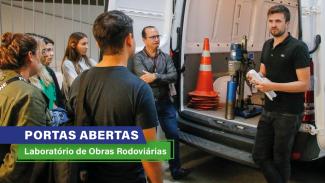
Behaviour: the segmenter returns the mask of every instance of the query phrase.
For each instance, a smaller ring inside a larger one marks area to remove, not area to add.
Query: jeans
[[[301,123],[302,115],[298,114],[294,114],[271,112],[263,111],[262,115],[258,123],[256,139],[253,151],[253,158],[257,165],[259,165],[268,183],[286,183],[289,179],[291,171],[291,167],[290,163],[291,157],[291,153],[294,142],[295,136],[297,133]]]
[[[169,98],[168,99],[158,100],[156,102],[156,106],[159,122],[161,127],[164,132],[167,139],[170,140],[174,140],[174,148],[173,146],[174,152],[174,159],[169,160],[169,167],[172,172],[174,172],[180,168],[181,166],[179,154],[179,137],[178,126],[177,115],[176,110]]]

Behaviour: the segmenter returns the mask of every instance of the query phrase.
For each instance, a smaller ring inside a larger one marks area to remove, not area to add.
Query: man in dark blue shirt
[[[69,99],[69,104],[76,115],[76,121],[77,125],[97,126],[140,126],[143,130],[144,135],[147,141],[156,140],[156,128],[158,121],[153,95],[149,85],[132,74],[127,68],[128,59],[134,55],[135,45],[133,34],[133,30],[132,19],[120,11],[109,11],[98,16],[94,22],[93,31],[94,36],[100,48],[103,52],[102,60],[94,67],[80,75],[72,84]],[[162,183],[161,162],[152,162],[142,161],[142,163],[87,163],[84,168],[88,171],[89,182],[103,183],[106,182],[131,183],[145,183],[146,181],[144,170],[152,183]],[[78,108],[82,105],[82,109]]]

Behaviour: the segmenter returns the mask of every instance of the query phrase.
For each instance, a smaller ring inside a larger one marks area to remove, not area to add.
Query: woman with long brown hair
[[[97,64],[94,60],[87,57],[88,44],[88,40],[87,35],[81,32],[75,32],[70,35],[65,53],[62,62],[61,69],[62,67],[63,79],[63,85],[62,85],[65,96],[67,96],[70,87],[75,78],[81,73],[85,70],[86,70],[95,65]]]
[[[6,33],[1,36],[0,57],[0,126],[48,126],[50,123],[50,116],[48,110],[48,104],[45,97],[40,90],[28,83],[30,77],[38,73],[40,62],[40,54],[37,43],[33,38],[25,34],[20,34]],[[45,182],[48,178],[47,174],[43,171],[49,170],[44,167],[47,164],[37,163],[16,163],[17,159],[17,154],[18,148],[16,144],[10,144],[8,145],[0,144],[0,183],[4,182],[9,183],[20,183]]]

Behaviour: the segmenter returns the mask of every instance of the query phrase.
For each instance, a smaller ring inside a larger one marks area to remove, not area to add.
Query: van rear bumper
[[[244,137],[240,137],[235,135],[213,130],[203,126],[197,125],[192,122],[187,121],[182,118],[179,118],[179,125],[181,130],[180,133],[180,141],[184,143],[202,150],[215,155],[219,157],[223,158],[253,167],[257,167],[252,158],[251,151],[243,150],[237,147],[232,147],[231,144],[239,144],[242,146],[247,146],[252,147],[253,143],[253,139],[248,139]],[[207,136],[214,136],[214,140],[210,138],[207,138]],[[201,134],[204,134],[205,132],[206,136],[202,137]],[[195,131],[198,133],[191,133]],[[225,142],[227,143],[220,143]]]
[[[252,152],[254,144],[254,139],[240,134],[234,133],[210,126],[205,126],[198,122],[185,119],[180,116],[179,119],[180,137],[180,141],[184,143],[202,150],[220,157],[230,160],[234,161],[254,167],[257,167],[252,158]],[[321,154],[317,142],[316,137],[306,133],[298,133],[296,137],[295,144],[293,149],[293,153],[299,153],[299,159],[295,160],[306,161],[312,161],[319,158],[324,156],[325,153]]]
[[[227,146],[196,136],[192,135],[188,133],[181,131],[180,134],[180,141],[191,146],[193,146],[207,152],[215,155],[219,157],[223,158],[243,164],[254,167],[257,167],[252,158],[251,153],[250,153],[243,151]]]

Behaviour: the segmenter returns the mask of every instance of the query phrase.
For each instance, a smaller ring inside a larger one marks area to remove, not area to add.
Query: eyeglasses
[[[152,40],[159,39],[160,39],[160,36],[162,35],[153,35],[155,36],[146,37]]]
[[[48,49],[43,49],[42,52],[43,55],[52,51],[54,51],[54,49],[52,48],[46,48]]]

